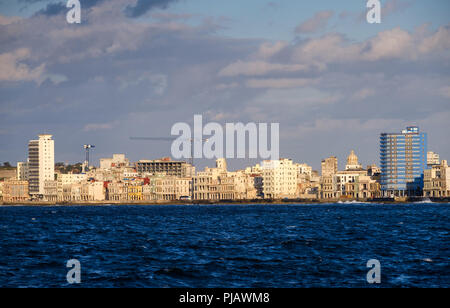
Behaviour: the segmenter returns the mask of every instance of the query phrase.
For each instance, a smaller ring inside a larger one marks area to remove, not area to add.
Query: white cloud
[[[45,70],[45,64],[42,64],[34,68],[30,68],[27,64],[21,62],[28,59],[31,57],[31,53],[29,49],[25,48],[21,48],[15,50],[11,52],[0,54],[0,81],[34,81],[38,82]]]
[[[246,81],[246,86],[250,88],[291,88],[302,87],[310,85],[317,83],[318,79],[298,78],[268,78],[266,79],[250,79]]]
[[[308,69],[308,65],[298,64],[285,64],[271,63],[263,61],[257,61],[245,62],[240,60],[229,65],[224,68],[219,72],[219,76],[224,77],[230,77],[243,75],[246,76],[260,76],[268,74],[274,72],[293,72],[304,71]]]
[[[329,10],[325,10],[327,11],[322,11],[318,12],[311,18],[305,21],[296,27],[295,32],[298,33],[312,33],[316,32],[325,28],[329,20],[333,15],[334,13]]]
[[[285,41],[278,41],[276,42],[265,42],[261,44],[258,50],[255,55],[256,59],[257,58],[267,59],[275,55],[285,48],[289,45],[289,43]]]

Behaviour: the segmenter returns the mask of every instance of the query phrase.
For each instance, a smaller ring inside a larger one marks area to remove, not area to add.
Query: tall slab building
[[[46,180],[54,180],[54,140],[52,139],[52,135],[39,135],[39,140],[30,140],[28,146],[28,170],[29,192],[30,195],[44,195],[44,184]]]
[[[421,196],[423,188],[423,178],[427,163],[427,134],[419,131],[419,127],[411,126],[399,133],[382,133],[380,137],[380,151],[381,173],[381,189],[385,197],[400,196]]]

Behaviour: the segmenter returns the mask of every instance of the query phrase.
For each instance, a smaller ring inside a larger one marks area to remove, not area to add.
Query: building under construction
[[[190,164],[186,162],[182,161],[174,161],[169,158],[163,158],[159,160],[141,160],[136,163],[136,171],[140,173],[160,174],[163,173],[168,176],[185,177],[190,177],[194,176],[195,172],[195,168]]]

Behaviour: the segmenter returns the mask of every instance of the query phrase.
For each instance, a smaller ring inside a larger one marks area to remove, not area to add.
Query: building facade
[[[424,175],[424,186],[423,193],[424,197],[446,198],[450,197],[450,168],[446,160],[442,160],[442,161],[439,165],[435,165],[430,169],[425,170]]]
[[[427,163],[427,134],[419,131],[419,127],[412,126],[407,128],[400,133],[382,133],[380,137],[380,153],[381,177],[381,189],[384,197],[393,197],[422,196],[424,170]]]
[[[295,198],[297,197],[297,189],[298,167],[289,159],[282,159],[280,160],[264,161],[262,166],[263,184],[263,194],[265,199],[272,199]]]
[[[321,165],[321,175],[324,176],[331,176],[337,173],[338,169],[338,159],[335,157],[333,156],[326,159],[322,160]]]
[[[27,201],[29,200],[28,183],[27,181],[13,180],[8,180],[4,182],[3,183],[2,192],[3,198],[3,202],[22,202]]]
[[[39,135],[39,139],[29,141],[28,150],[28,173],[29,191],[30,195],[44,195],[44,189],[45,181],[50,181],[54,180],[54,140],[52,139],[52,135]]]
[[[193,166],[183,161],[174,161],[169,158],[165,158],[158,160],[141,160],[136,163],[136,171],[142,174],[146,173],[151,174],[159,174],[163,173],[168,176],[185,177],[191,177],[195,174],[195,170]]]

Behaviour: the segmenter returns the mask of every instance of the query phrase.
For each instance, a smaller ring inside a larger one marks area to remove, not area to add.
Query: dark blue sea
[[[0,207],[0,287],[247,287],[450,287],[450,204],[418,204],[403,205],[361,204],[198,206],[116,206]],[[66,281],[66,261],[77,258],[81,265],[81,284],[71,285]],[[381,284],[373,285],[367,283],[367,262],[370,258],[379,260],[381,267]]]

